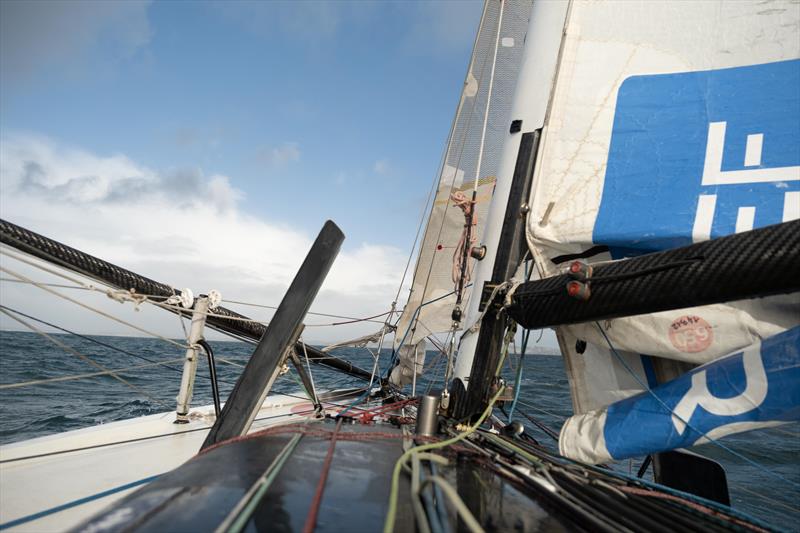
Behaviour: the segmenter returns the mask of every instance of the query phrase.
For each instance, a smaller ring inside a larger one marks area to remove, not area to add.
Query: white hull
[[[175,412],[166,412],[33,439],[0,447],[0,527],[5,531],[23,531],[38,532],[63,531],[73,527],[98,511],[147,483],[152,478],[176,468],[197,453],[215,419],[213,405],[192,409],[188,424],[174,424]],[[267,398],[253,424],[251,432],[276,424],[302,421],[314,415],[311,401],[293,396],[275,395]],[[325,407],[339,407],[327,403]]]

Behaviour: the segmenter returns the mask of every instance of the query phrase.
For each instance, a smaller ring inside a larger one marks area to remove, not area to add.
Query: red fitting
[[[579,300],[585,301],[589,299],[591,295],[591,291],[589,285],[583,283],[579,281],[571,281],[567,283],[566,287],[568,295]]]
[[[591,266],[584,263],[580,261],[575,261],[570,264],[568,271],[569,276],[580,281],[584,281],[590,278],[593,270]]]

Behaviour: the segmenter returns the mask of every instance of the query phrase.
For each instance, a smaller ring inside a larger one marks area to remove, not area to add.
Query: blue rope
[[[718,441],[710,437],[705,433],[692,426],[689,422],[680,417],[644,383],[632,370],[616,350],[605,332],[598,322],[594,322],[597,326],[616,358],[644,389],[672,415],[679,419],[689,428],[699,434],[710,442],[761,471],[785,482],[796,488],[800,488],[800,484],[794,482],[771,470],[770,470],[745,456],[737,452]]]
[[[518,368],[516,373],[514,389],[515,390],[514,397],[507,416],[507,421],[511,423],[513,414],[519,397],[521,385],[521,380],[523,369],[526,350],[531,331],[529,330],[525,330],[522,335],[521,352],[518,364]],[[533,269],[529,269],[529,265],[528,261],[524,261],[524,273],[525,281],[529,281]]]
[[[342,417],[343,416],[353,407],[358,403],[362,401],[365,397],[369,395],[370,391],[366,390],[364,393],[357,398],[342,411],[340,411],[336,418]]]
[[[523,373],[524,361],[527,345],[530,335],[530,330],[526,330],[523,332],[522,339],[521,352],[518,364],[518,367],[515,379],[514,390],[514,397],[507,416],[508,423],[512,422],[512,417],[520,394],[522,373]]]

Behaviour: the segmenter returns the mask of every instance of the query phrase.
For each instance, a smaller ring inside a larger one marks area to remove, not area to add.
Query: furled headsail
[[[754,1],[676,4],[667,2],[627,3],[603,1],[571,3],[548,118],[543,136],[531,196],[527,235],[541,278],[561,274],[574,259],[590,264],[639,256],[800,218],[800,5],[777,1],[768,9]],[[593,462],[685,446],[699,437],[688,431],[685,438],[662,438],[665,432],[633,432],[627,424],[653,410],[645,386],[680,403],[693,376],[704,375],[712,392],[722,387],[717,364],[749,375],[743,358],[757,358],[767,369],[772,353],[794,354],[780,373],[766,372],[764,387],[780,389],[785,378],[798,390],[796,329],[800,323],[800,295],[793,293],[559,327],[557,333],[568,371],[575,413],[561,434],[562,450],[569,456]],[[750,411],[715,417],[702,430],[714,436],[757,423],[798,419],[797,399],[782,397],[783,407],[776,411],[755,401]],[[593,439],[592,424],[627,440],[625,452]],[[618,424],[621,411],[635,417]],[[745,388],[733,388],[728,395],[744,394]],[[714,412],[714,405],[701,404],[703,412]]]
[[[455,304],[460,266],[459,261],[467,222],[466,209],[474,209],[469,236],[476,247],[481,242],[489,203],[493,195],[502,144],[507,131],[513,93],[519,68],[532,0],[509,0],[502,2],[486,2],[464,85],[450,133],[419,254],[408,301],[398,324],[395,347],[399,349],[400,363],[392,373],[392,382],[403,385],[412,381],[416,362],[416,374],[420,373],[424,364],[425,338],[432,334],[450,331],[453,322],[451,316]],[[461,301],[467,301],[471,293],[469,281],[465,278]],[[465,270],[467,279],[474,267],[474,259],[469,258]]]

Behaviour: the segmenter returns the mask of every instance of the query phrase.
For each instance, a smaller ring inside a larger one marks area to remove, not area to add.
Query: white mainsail
[[[541,277],[554,276],[575,257],[589,263],[624,258],[800,218],[800,5],[795,2],[624,2],[610,1],[572,2],[566,24],[553,96],[544,132],[531,196],[528,229],[529,244]],[[595,419],[607,416],[606,406],[685,373],[690,368],[757,345],[800,325],[800,297],[791,294],[557,328],[558,337],[568,371],[576,416],[592,412]],[[573,442],[591,440],[602,445],[602,422],[590,427],[586,417],[569,422],[562,433],[562,450],[569,455]],[[591,455],[589,444],[576,457],[588,461],[607,460],[608,454]]]
[[[459,243],[465,228],[465,216],[456,199],[459,192],[469,201],[476,190],[472,234],[474,245],[478,246],[482,240],[489,203],[493,196],[501,149],[508,127],[512,98],[520,65],[531,0],[507,0],[486,3],[465,82],[450,135],[419,254],[408,302],[398,324],[395,345],[400,355],[399,364],[392,373],[392,381],[400,385],[412,382],[415,366],[417,375],[421,372],[425,354],[425,338],[433,334],[450,331],[453,324],[451,315],[456,302],[454,272],[461,247]],[[472,289],[467,282],[462,299],[468,303]],[[467,269],[468,276],[474,267],[474,260],[470,259]]]

